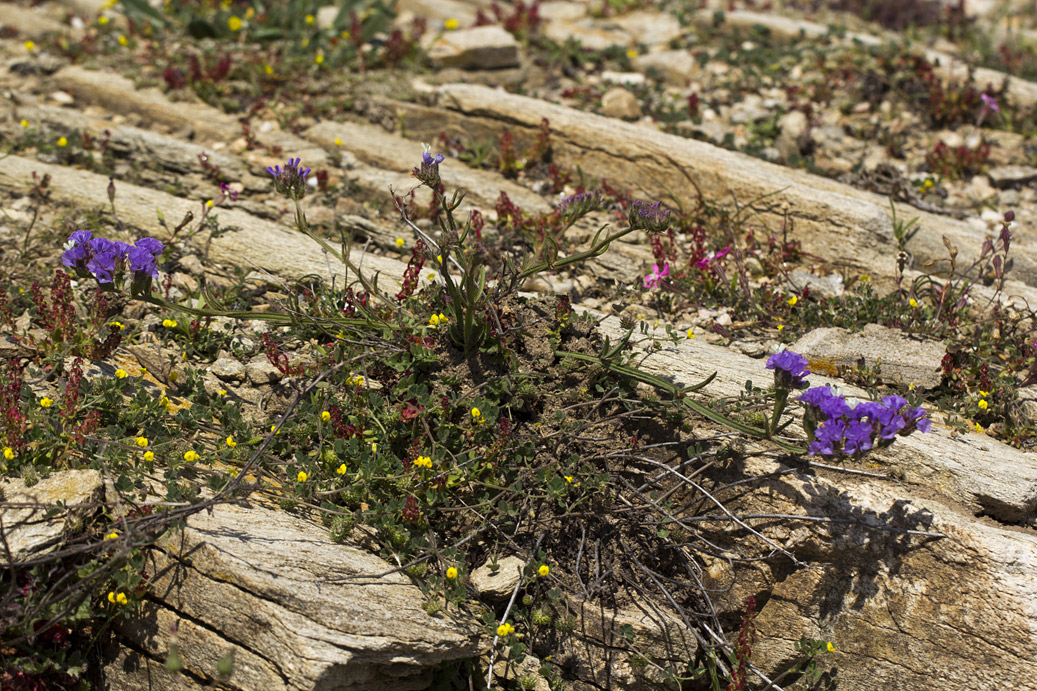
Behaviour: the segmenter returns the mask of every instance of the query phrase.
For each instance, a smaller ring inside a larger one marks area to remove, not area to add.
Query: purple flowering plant
[[[805,406],[804,427],[808,435],[808,454],[835,457],[860,456],[865,452],[892,444],[897,436],[906,436],[917,430],[923,433],[930,432],[931,422],[923,408],[913,406],[903,397],[896,395],[885,396],[879,401],[867,401],[851,406],[840,393],[828,385],[809,388],[798,399]]]
[[[279,165],[268,167],[267,171],[272,177],[277,192],[297,201],[305,195],[307,182],[307,177],[312,170],[308,168],[303,168],[301,164],[301,158],[289,158],[283,166]]]
[[[93,236],[89,230],[77,230],[70,234],[62,255],[62,265],[72,269],[82,278],[93,278],[106,290],[122,289],[127,270],[132,276],[130,290],[132,296],[146,296],[150,294],[151,282],[158,274],[158,260],[164,250],[163,242],[148,236],[137,241],[134,245]]]

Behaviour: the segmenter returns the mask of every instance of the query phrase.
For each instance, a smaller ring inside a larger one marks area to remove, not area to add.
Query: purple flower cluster
[[[283,167],[279,165],[266,168],[267,172],[272,176],[277,192],[285,195],[295,200],[299,200],[305,195],[307,178],[312,169],[301,167],[301,158],[290,158]]]
[[[662,208],[660,201],[653,204],[641,201],[636,201],[631,205],[628,217],[628,221],[631,227],[649,232],[660,232],[666,230],[669,226],[669,210]]]
[[[412,174],[421,182],[434,190],[438,190],[441,183],[441,179],[439,169],[439,165],[444,159],[444,154],[437,154],[433,155],[427,148],[423,153],[420,167],[413,169]]]
[[[798,399],[808,407],[803,423],[811,439],[808,448],[810,455],[840,456],[860,454],[870,449],[890,445],[897,436],[905,436],[916,430],[924,433],[930,431],[931,423],[922,407],[912,407],[905,398],[895,395],[886,396],[880,401],[862,402],[851,408],[845,399],[827,386],[809,388]]]
[[[570,223],[574,222],[585,214],[600,208],[602,200],[600,192],[586,192],[568,196],[562,199],[556,208],[559,215],[565,222]]]
[[[808,368],[808,360],[803,356],[788,350],[783,350],[770,356],[767,361],[765,368],[775,370],[775,387],[786,391],[794,389],[802,389],[807,387],[806,377],[811,373]]]
[[[150,287],[150,280],[158,275],[157,261],[164,249],[164,244],[154,238],[146,237],[139,240],[133,245],[118,241],[113,241],[103,238],[94,238],[89,230],[78,230],[70,234],[62,258],[63,265],[73,269],[82,277],[93,277],[101,284],[121,283],[123,275],[127,268],[133,273],[134,295]]]

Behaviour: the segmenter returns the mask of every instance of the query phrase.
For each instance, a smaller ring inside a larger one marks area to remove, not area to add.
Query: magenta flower
[[[710,263],[723,257],[730,252],[730,246],[726,246],[719,252],[712,251],[704,258],[696,262],[696,267],[700,269],[705,269]]]
[[[644,286],[646,288],[657,288],[662,280],[668,276],[670,272],[668,261],[666,261],[661,272],[657,264],[653,264],[652,272],[645,276],[643,280]]]
[[[984,92],[980,94],[981,101],[983,102],[984,107],[988,109],[992,112],[999,112],[999,105],[997,100],[995,97],[991,96]]]

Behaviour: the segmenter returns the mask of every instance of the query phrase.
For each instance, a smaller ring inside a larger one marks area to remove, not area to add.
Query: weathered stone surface
[[[99,509],[104,496],[104,488],[100,474],[94,470],[67,470],[54,473],[28,488],[22,480],[12,478],[0,479],[3,499],[0,504],[4,540],[0,545],[0,562],[17,563],[28,558],[53,551],[59,547],[64,536]],[[49,518],[44,515],[59,500],[68,508]]]
[[[508,556],[499,560],[496,569],[488,562],[473,571],[470,577],[471,584],[481,598],[489,602],[496,602],[510,598],[517,584],[521,579],[521,575],[526,562],[516,556]]]
[[[602,97],[602,111],[608,117],[628,120],[640,119],[641,111],[639,100],[629,91],[622,87],[616,87],[607,91]]]
[[[0,12],[3,16],[3,24],[7,27],[13,29],[22,40],[29,39],[34,39],[38,40],[49,34],[65,33],[65,26],[46,15],[41,7],[31,8],[24,8],[5,1],[0,8]]]
[[[666,82],[672,85],[683,87],[691,79],[695,78],[699,71],[698,63],[688,50],[668,50],[639,56],[633,60],[634,67],[641,72],[658,72]]]
[[[784,160],[788,160],[791,156],[800,154],[800,139],[807,129],[809,123],[805,114],[799,110],[793,110],[786,113],[779,118],[778,125],[780,132],[775,141],[775,146]]]
[[[906,385],[912,384],[925,388],[938,386],[942,378],[940,367],[946,349],[943,343],[911,336],[900,331],[875,324],[866,324],[862,331],[853,333],[845,329],[832,327],[816,329],[804,335],[791,349],[813,360],[827,360],[840,367],[853,368],[862,357],[868,367],[880,366],[882,379]]]
[[[1014,186],[1025,184],[1037,179],[1037,168],[1030,166],[997,166],[989,170],[987,174],[992,185],[997,188],[1002,189]]]
[[[153,602],[120,633],[151,660],[130,653],[107,667],[108,688],[116,689],[115,679],[129,688],[146,688],[148,676],[161,675],[153,660],[164,660],[170,642],[170,624],[177,623],[176,641],[185,674],[208,685],[216,679],[216,663],[232,649],[235,656],[235,673],[219,687],[247,691],[259,689],[362,691],[425,689],[432,669],[443,662],[471,657],[481,648],[478,628],[461,620],[429,617],[420,607],[423,598],[419,590],[399,573],[377,576],[393,570],[390,565],[364,550],[334,543],[323,529],[282,512],[221,505],[210,515],[203,512],[191,517],[184,532],[175,534],[150,553],[148,571],[153,574]],[[358,579],[341,583],[333,581],[354,576]]]
[[[456,67],[464,69],[498,69],[519,66],[518,44],[513,35],[499,26],[490,25],[448,32],[437,37],[427,49],[428,57],[437,67]]]
[[[223,381],[243,381],[245,377],[246,368],[238,359],[225,355],[220,357],[209,367],[209,371]]]
[[[835,273],[819,276],[802,269],[795,269],[789,273],[788,278],[791,287],[798,292],[808,287],[811,292],[818,293],[825,297],[838,297],[844,293],[844,284],[842,275]]]
[[[545,117],[550,121],[553,154],[557,162],[609,177],[611,181],[659,198],[684,189],[689,202],[696,192],[715,198],[751,199],[778,193],[778,200],[789,202],[788,210],[795,223],[792,235],[802,242],[805,251],[822,255],[875,276],[894,271],[889,255],[896,248],[887,198],[822,177],[783,167],[714,146],[533,99],[472,85],[448,84],[436,89],[440,104],[472,123],[503,122],[513,131],[524,127],[532,131]],[[914,209],[910,215],[919,217],[919,230],[907,243],[917,262],[934,261],[934,270],[941,270],[948,262],[943,236],[959,247],[958,263],[977,257],[985,235],[968,224]],[[1033,250],[1034,232],[1022,227],[1016,235],[1014,277],[1032,286],[1037,284],[1037,252]],[[780,225],[783,217],[782,204],[774,203],[758,216]],[[1026,293],[1037,299],[1037,291],[1018,286]]]
[[[269,362],[269,359],[264,355],[254,357],[245,367],[246,373],[250,382],[257,385],[273,383],[281,380],[282,376],[281,372]]]

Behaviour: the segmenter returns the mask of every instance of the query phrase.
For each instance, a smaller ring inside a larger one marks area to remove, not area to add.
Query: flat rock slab
[[[556,163],[608,178],[611,184],[629,187],[635,194],[657,200],[675,194],[683,201],[691,201],[698,192],[714,200],[736,198],[744,205],[753,199],[761,217],[780,229],[786,207],[793,222],[790,236],[799,240],[806,252],[817,254],[874,276],[893,276],[896,247],[888,199],[836,181],[646,127],[476,85],[448,84],[436,88],[439,104],[458,121],[450,124],[483,131],[508,128],[531,137],[545,117],[550,123],[552,150]],[[907,215],[919,218],[919,230],[907,243],[917,262],[933,260],[935,272],[947,265],[947,251],[942,240],[944,236],[960,249],[958,263],[976,258],[986,234],[967,223],[913,209]],[[1015,284],[1005,292],[1014,293],[1019,281],[1037,286],[1037,252],[1033,245],[1033,231],[1018,223],[1013,246]],[[1037,290],[1020,285],[1020,295],[1037,302]]]
[[[278,691],[401,691],[427,688],[432,670],[441,663],[471,657],[480,652],[480,630],[464,620],[428,616],[422,609],[423,593],[400,573],[378,576],[393,571],[388,563],[360,548],[334,543],[323,528],[279,511],[220,505],[212,514],[200,512],[189,519],[186,529],[164,540],[149,555],[153,602],[121,632],[139,654],[127,653],[107,667],[108,688],[149,688],[147,681],[165,674],[160,668],[170,644],[170,625],[176,624],[176,640],[185,675],[179,678],[183,686],[160,685],[153,688],[190,688],[194,679],[207,686],[216,680],[216,663],[232,649],[235,657],[235,674],[218,684],[222,689]],[[328,582],[356,576],[348,582]]]
[[[489,25],[448,32],[436,37],[427,48],[428,57],[436,67],[454,67],[464,69],[499,69],[519,66],[519,46],[513,35],[499,26]]]
[[[209,246],[209,259],[224,266],[249,266],[260,268],[289,279],[314,274],[330,281],[333,273],[341,286],[343,267],[332,257],[325,257],[319,245],[288,226],[260,219],[235,208],[218,208],[219,224],[226,231],[213,238]],[[31,186],[33,172],[51,175],[50,191],[52,200],[81,206],[86,209],[107,207],[107,177],[81,170],[47,164],[17,156],[8,156],[0,168],[0,188],[27,193]],[[123,182],[118,185],[117,207],[121,221],[163,241],[168,239],[171,230],[189,211],[194,213],[196,225],[201,214],[201,203]],[[366,254],[362,262],[369,276],[379,273],[379,286],[384,290],[397,290],[406,265],[394,259]],[[157,211],[164,213],[169,228],[165,228],[158,222]],[[351,257],[355,264],[361,259],[361,250],[354,250]]]
[[[900,331],[875,324],[867,324],[860,332],[851,332],[845,329],[833,327],[815,329],[801,337],[790,349],[805,356],[811,360],[823,360],[837,367],[853,369],[862,358],[867,367],[879,365],[882,379],[906,385],[916,385],[927,389],[937,387],[942,380],[941,363],[947,348],[940,342],[911,336]]]
[[[3,500],[0,504],[4,542],[9,556],[0,543],[0,563],[15,563],[56,550],[67,533],[70,520],[78,522],[99,509],[104,496],[104,488],[100,474],[94,470],[67,470],[54,473],[28,488],[21,479],[12,478],[0,480],[0,488],[3,492]],[[44,514],[60,500],[67,508],[50,517]]]

